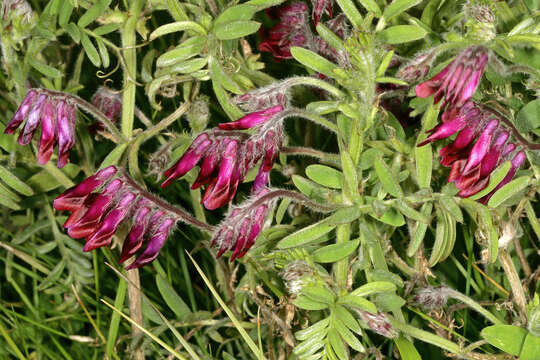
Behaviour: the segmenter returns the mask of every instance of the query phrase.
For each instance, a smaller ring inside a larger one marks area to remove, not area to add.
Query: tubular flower
[[[435,59],[436,55],[436,51],[430,51],[418,55],[413,59],[401,67],[396,74],[396,77],[401,79],[407,82],[415,82],[425,77],[429,73],[432,63]]]
[[[358,313],[360,317],[366,324],[371,330],[378,334],[388,338],[396,338],[398,335],[397,331],[393,328],[385,314],[381,312],[378,312],[375,314],[365,311],[359,310]]]
[[[120,260],[121,263],[138,253],[136,260],[126,268],[137,268],[149,263],[155,259],[176,222],[180,220],[177,214],[169,210],[167,204],[145,192],[131,179],[127,175],[120,173],[115,166],[110,166],[99,171],[75,186],[67,190],[55,199],[53,205],[56,210],[72,212],[64,224],[69,235],[73,238],[87,238],[83,251],[90,251],[103,246],[108,246],[111,242],[112,237],[122,223],[130,223],[130,230],[124,242]]]
[[[480,200],[484,204],[496,190],[512,179],[515,173],[525,160],[525,154],[521,151],[516,151],[516,145],[510,142],[510,134],[491,113],[484,112],[475,104],[469,101],[459,109],[448,109],[442,116],[443,122],[427,132],[431,135],[417,146],[422,146],[428,143],[447,138],[458,133],[453,142],[442,148],[440,152],[442,165],[451,168],[448,181],[455,182],[457,187],[461,191],[457,194],[462,197],[469,197],[483,190],[488,185],[491,173],[500,165],[507,160],[511,160],[511,168],[504,180],[489,194]]]
[[[122,104],[121,97],[113,92],[102,86],[98,88],[98,89],[91,99],[92,104],[97,108],[108,118],[113,122],[116,122],[120,119],[122,111]],[[104,126],[100,121],[92,125],[94,129],[99,130],[103,130]]]
[[[38,161],[41,165],[47,163],[52,155],[54,147],[58,143],[58,157],[57,166],[60,168],[64,167],[67,162],[70,149],[75,145],[75,105],[70,102],[65,96],[58,96],[57,93],[42,89],[30,89],[25,98],[11,120],[6,127],[4,132],[11,135],[22,123],[26,121],[18,138],[19,145],[28,145],[31,141],[39,125],[41,124],[41,135],[38,148]]]
[[[309,27],[308,20],[308,7],[306,3],[302,2],[297,2],[290,5],[282,6],[277,9],[276,13],[279,23],[265,33],[261,33],[263,40],[258,47],[259,51],[270,52],[277,59],[288,59],[293,58],[289,49],[293,46],[305,46],[311,43],[313,36]]]
[[[459,107],[466,103],[473,95],[480,82],[486,64],[488,60],[488,50],[482,46],[472,46],[462,52],[448,65],[439,73],[429,80],[422,83],[416,86],[416,96],[423,98],[435,94],[434,102],[437,103],[444,97],[445,98],[444,107],[448,104]]]
[[[229,250],[233,251],[230,260],[231,262],[238,258],[244,256],[254,243],[264,226],[266,216],[275,203],[275,198],[265,199],[264,196],[270,191],[266,188],[261,188],[256,191],[254,196],[240,205],[232,207],[213,235],[211,246],[216,246],[218,250],[217,258],[225,252]]]
[[[247,172],[262,160],[260,169],[254,183],[254,191],[268,184],[268,175],[283,143],[283,131],[281,125],[276,125],[264,131],[259,131],[252,135],[236,131],[233,129],[246,129],[260,125],[282,110],[280,105],[250,114],[236,121],[219,125],[221,129],[214,129],[200,134],[193,142],[179,161],[164,173],[166,179],[160,186],[165,187],[191,170],[195,166],[200,163],[200,172],[192,186],[192,190],[203,185],[208,185],[201,202],[209,211],[218,208],[230,202],[236,193],[238,184],[244,180]]]

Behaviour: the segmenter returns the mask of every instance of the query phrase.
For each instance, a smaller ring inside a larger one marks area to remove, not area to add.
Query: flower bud
[[[435,287],[428,286],[419,290],[414,298],[414,302],[419,305],[428,310],[434,310],[439,309],[445,306],[449,295],[445,286]]]
[[[306,280],[307,279],[313,276],[313,270],[305,261],[301,260],[297,260],[287,264],[285,268],[283,268],[279,274],[283,280],[289,293],[293,295],[297,295],[301,293],[302,288],[305,284]]]

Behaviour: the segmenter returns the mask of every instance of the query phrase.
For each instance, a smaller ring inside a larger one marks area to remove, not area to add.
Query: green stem
[[[349,261],[347,256],[346,258],[341,260],[336,263],[335,268],[335,275],[337,284],[340,292],[344,294],[347,292],[347,285],[348,269]],[[336,230],[336,243],[341,244],[349,241],[351,233],[351,224],[349,223],[347,224],[343,224],[338,226]]]
[[[454,299],[462,302],[467,305],[472,309],[476,311],[482,315],[494,324],[499,325],[505,324],[490,312],[485,309],[478,303],[469,297],[457,291],[448,288],[446,291],[450,297]]]
[[[439,347],[455,354],[461,355],[461,349],[457,344],[434,334],[403,323],[403,322],[390,319],[392,326],[403,333],[419,340]]]
[[[303,85],[315,87],[324,90],[334,96],[340,99],[344,99],[346,96],[346,94],[337,88],[326,81],[315,78],[309,77],[295,77],[282,81],[280,85],[284,88],[287,88],[299,85]]]
[[[124,70],[124,89],[122,103],[122,116],[121,129],[125,137],[129,138],[132,136],[133,128],[135,103],[136,83],[136,66],[137,64],[135,44],[136,46],[136,28],[140,13],[145,1],[143,0],[132,0],[129,10],[129,16],[121,32],[122,43],[126,68]]]
[[[138,155],[140,147],[144,141],[158,134],[170,125],[185,113],[189,109],[190,103],[185,103],[164,119],[155,125],[140,133],[134,141],[130,148],[128,157],[129,159],[129,166],[130,172],[137,180],[141,181],[142,177],[138,162]]]

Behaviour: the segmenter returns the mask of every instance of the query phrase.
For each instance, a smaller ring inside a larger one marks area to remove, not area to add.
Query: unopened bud
[[[439,309],[445,306],[448,298],[449,294],[445,285],[440,287],[427,287],[419,290],[414,298],[414,302],[420,305],[424,308],[428,310],[432,310]]]
[[[279,273],[285,283],[286,287],[290,294],[298,295],[301,291],[305,283],[306,277],[309,277],[313,275],[313,271],[309,265],[305,261],[301,260],[297,260],[290,263]]]
[[[199,133],[206,129],[210,115],[208,100],[206,96],[200,96],[194,100],[186,115],[187,120],[188,120],[192,130],[195,133]]]
[[[398,334],[391,324],[387,316],[383,312],[378,312],[375,314],[365,311],[358,311],[358,313],[363,322],[373,331],[378,334],[388,338],[397,338]]]

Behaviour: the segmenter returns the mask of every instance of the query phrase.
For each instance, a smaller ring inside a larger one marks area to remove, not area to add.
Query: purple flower
[[[120,119],[122,111],[122,103],[120,95],[117,94],[102,86],[98,88],[98,89],[91,99],[92,104],[97,108],[108,118],[113,122],[116,122]],[[101,130],[105,129],[102,122],[97,122],[91,125],[91,131]]]
[[[69,235],[73,238],[87,238],[83,251],[90,251],[100,247],[109,245],[113,236],[122,223],[130,223],[131,230],[128,234],[123,246],[120,262],[125,261],[139,252],[138,258],[126,268],[130,269],[140,267],[154,260],[163,246],[173,227],[179,219],[177,215],[169,211],[145,192],[131,179],[125,173],[120,173],[115,166],[110,166],[98,172],[77,185],[67,190],[55,199],[53,205],[56,210],[63,210],[72,212],[64,224]]]
[[[254,112],[247,115],[238,120],[232,122],[224,123],[219,123],[219,128],[223,130],[242,130],[251,128],[262,124],[268,120],[274,115],[279,113],[284,110],[282,105],[278,105],[259,111]]]
[[[452,167],[447,181],[455,182],[457,187],[461,191],[457,194],[462,197],[469,197],[483,190],[489,183],[491,173],[506,160],[512,160],[512,166],[506,178],[490,194],[480,200],[484,204],[496,190],[512,179],[518,169],[525,160],[524,153],[519,151],[515,153],[516,145],[510,142],[510,134],[490,112],[483,111],[478,105],[469,101],[460,108],[449,108],[442,116],[443,122],[428,132],[430,136],[424,141],[418,144],[418,146],[446,138],[458,132],[453,142],[442,148],[440,152],[442,166]]]
[[[43,164],[47,163],[51,159],[54,147],[58,142],[58,157],[57,166],[60,168],[64,167],[68,160],[69,152],[74,145],[75,141],[75,106],[64,96],[60,96],[56,93],[43,89],[30,89],[25,98],[4,131],[7,134],[11,134],[26,121],[19,135],[18,141],[20,145],[28,145],[31,141],[39,125],[41,124],[41,135],[38,147],[38,163]]]
[[[448,65],[439,73],[431,79],[416,86],[416,96],[423,98],[436,94],[434,100],[437,104],[444,95],[445,101],[443,107],[448,104],[459,107],[466,103],[473,95],[481,79],[486,64],[488,60],[488,50],[482,46],[472,46],[462,52]]]
[[[267,214],[275,202],[275,198],[265,199],[264,195],[270,191],[266,188],[260,188],[255,195],[243,203],[239,205],[232,207],[225,218],[219,225],[212,238],[212,246],[218,247],[218,252],[217,257],[219,257],[225,252],[229,250],[233,251],[230,260],[231,262],[238,258],[242,257],[251,247],[262,230],[264,225]]]
[[[387,316],[383,312],[378,312],[375,314],[365,311],[359,310],[358,313],[360,317],[366,324],[371,330],[378,334],[388,338],[396,338],[398,335],[397,331],[393,328]]]
[[[396,77],[401,79],[407,82],[415,82],[425,77],[429,73],[432,63],[436,56],[436,51],[429,51],[418,55],[410,61],[401,67],[396,74]]]
[[[220,124],[219,127],[227,130],[214,129],[200,134],[193,142],[179,161],[164,173],[165,180],[160,187],[166,187],[175,180],[183,176],[200,162],[200,171],[198,177],[192,185],[192,190],[206,184],[207,186],[201,202],[209,211],[218,208],[230,202],[235,195],[239,183],[243,181],[249,170],[262,160],[260,169],[254,183],[254,190],[264,187],[268,182],[268,175],[279,153],[283,140],[283,133],[280,125],[273,126],[269,129],[259,131],[252,135],[232,130],[237,129],[245,129],[260,125],[283,109],[280,104],[274,107],[250,114],[234,122]]]
[[[306,3],[302,2],[297,2],[290,5],[282,6],[277,9],[276,16],[280,21],[277,25],[270,29],[267,33],[261,32],[263,40],[258,47],[259,51],[270,52],[277,59],[288,59],[292,58],[290,51],[291,46],[303,46],[310,42],[313,36],[308,24],[308,7]]]

